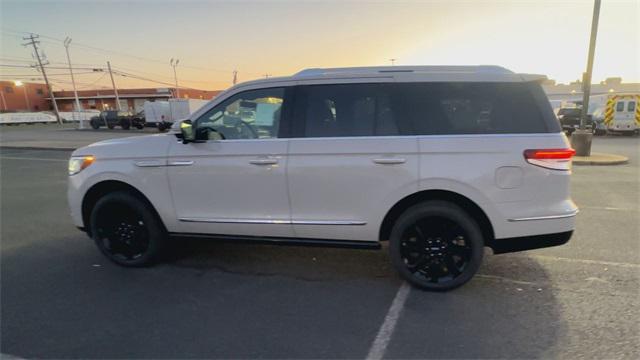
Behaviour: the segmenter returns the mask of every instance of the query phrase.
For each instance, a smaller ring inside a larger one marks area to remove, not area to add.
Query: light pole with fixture
[[[66,37],[63,43],[65,48],[66,52],[71,79],[75,98],[75,107],[77,112],[83,111],[82,110],[77,93],[74,76],[70,59],[69,50],[69,46],[72,40],[70,37]],[[84,128],[82,119],[80,119],[81,115],[79,114],[78,118],[79,124],[79,128]]]
[[[14,83],[15,87],[23,87],[23,92],[25,100],[26,110],[29,111],[31,110],[30,103],[28,99],[27,88],[27,84],[19,80],[14,81]]]
[[[179,92],[177,75],[176,68],[179,62],[179,59],[177,59],[171,58],[170,63],[170,64],[173,68],[175,84],[176,92],[176,98],[179,98],[180,96]]]

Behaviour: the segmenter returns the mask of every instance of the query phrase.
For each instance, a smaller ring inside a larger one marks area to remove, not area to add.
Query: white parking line
[[[630,208],[609,207],[605,206],[606,207],[599,206],[580,206],[580,209],[604,210],[609,211],[638,211],[638,209]]]
[[[44,161],[63,162],[68,162],[68,160],[60,159],[53,159],[41,158],[21,157],[16,157],[0,156],[0,159],[19,160],[39,161]]]
[[[570,262],[588,264],[608,266],[614,266],[626,268],[640,268],[640,264],[628,263],[617,262],[605,261],[594,260],[569,258],[552,256],[542,255],[529,255],[529,257],[534,258],[545,260]]]
[[[367,356],[367,359],[372,360],[378,360],[382,359],[392,336],[407,298],[410,292],[411,287],[408,283],[403,282],[396,295],[387,313],[384,321],[380,328]]]

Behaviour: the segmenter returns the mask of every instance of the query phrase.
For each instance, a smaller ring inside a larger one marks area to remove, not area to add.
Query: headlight
[[[95,156],[82,156],[80,157],[70,157],[68,165],[68,173],[70,176],[78,173],[92,164],[95,160]]]

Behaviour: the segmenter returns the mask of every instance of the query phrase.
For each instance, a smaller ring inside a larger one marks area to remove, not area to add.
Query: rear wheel
[[[127,130],[129,130],[131,126],[131,124],[130,120],[123,120],[122,119],[121,124],[122,129]]]
[[[127,192],[115,192],[106,195],[98,201],[92,211],[90,220],[91,234],[101,252],[114,262],[124,266],[144,266],[152,264],[159,259],[166,243],[167,233],[157,216],[148,204]]]
[[[96,121],[91,121],[90,124],[93,129],[98,129],[100,128],[100,124]]]
[[[445,291],[461,286],[474,276],[482,262],[484,242],[481,230],[473,218],[456,205],[445,201],[429,201],[414,206],[405,211],[398,219],[391,232],[389,249],[392,262],[402,277],[413,285],[426,290]]]

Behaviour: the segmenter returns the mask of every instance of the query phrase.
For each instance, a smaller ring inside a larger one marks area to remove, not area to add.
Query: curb
[[[575,165],[588,165],[597,166],[618,165],[627,164],[629,161],[628,157],[613,154],[597,153],[591,153],[591,156],[586,157],[580,156],[574,156],[572,163]]]
[[[35,146],[8,146],[0,145],[0,149],[15,150],[44,150],[65,151],[73,151],[77,149],[78,148],[66,147],[51,147],[41,146],[43,147]]]

